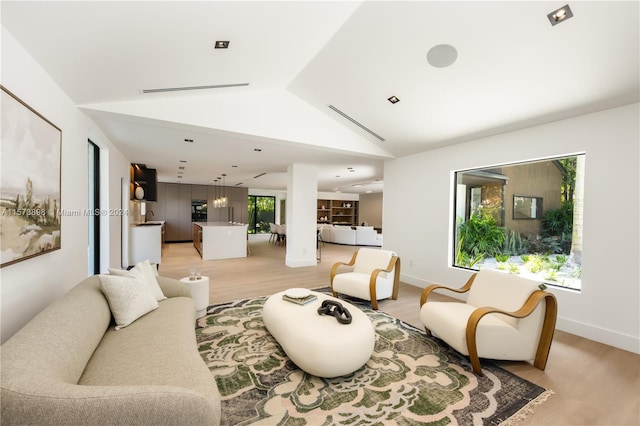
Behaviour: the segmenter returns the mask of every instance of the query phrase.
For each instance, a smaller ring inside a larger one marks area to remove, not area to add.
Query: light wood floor
[[[520,424],[527,425],[640,425],[640,355],[635,354],[562,332],[556,331],[546,370],[542,372],[525,362],[501,362],[501,366],[523,378],[555,392],[545,403],[535,408],[533,413]],[[321,261],[317,266],[294,268],[285,267],[285,247],[271,244],[267,241],[268,236],[252,236],[249,241],[251,256],[239,259],[202,261],[191,243],[173,243],[164,245],[159,274],[175,278],[181,278],[189,275],[189,266],[196,263],[205,275],[210,277],[210,304],[255,296],[265,296],[292,287],[316,288],[328,286],[331,266],[337,261],[349,261],[355,247],[326,244],[322,246]],[[381,310],[408,323],[422,328],[419,318],[419,300],[421,289],[401,282],[398,301],[386,300],[378,303]],[[456,286],[463,283],[444,283]]]

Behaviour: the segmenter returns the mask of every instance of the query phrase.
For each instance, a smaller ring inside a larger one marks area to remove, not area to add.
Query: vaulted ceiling
[[[320,191],[366,192],[382,190],[384,160],[639,101],[639,2],[571,2],[572,18],[553,26],[546,15],[565,4],[553,1],[512,2],[348,1],[142,1],[68,2],[1,1],[1,23],[83,111],[87,113],[131,162],[139,162],[158,169],[159,181],[210,184],[225,172],[226,184],[268,189],[285,189],[287,164],[317,164]],[[438,45],[451,45],[457,54],[451,66],[435,66],[426,61],[429,50]],[[229,41],[228,49],[214,49],[215,41]],[[394,96],[401,100],[394,104],[387,99]],[[156,92],[152,89],[182,89]]]

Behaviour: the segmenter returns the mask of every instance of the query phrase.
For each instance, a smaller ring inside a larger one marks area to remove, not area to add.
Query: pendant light
[[[218,180],[216,179],[214,179],[214,197],[213,204],[214,208],[218,208],[219,206],[218,190],[218,186],[217,184]]]
[[[222,207],[227,207],[228,203],[228,200],[225,194],[226,191],[225,190],[226,174],[222,174],[223,179],[222,194],[221,201]]]

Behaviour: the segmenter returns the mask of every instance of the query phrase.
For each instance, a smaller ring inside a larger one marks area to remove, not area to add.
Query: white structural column
[[[317,167],[311,165],[293,164],[288,166],[288,176],[286,210],[286,223],[287,235],[285,264],[290,267],[299,267],[317,265],[316,255],[317,227],[316,223],[317,195]]]

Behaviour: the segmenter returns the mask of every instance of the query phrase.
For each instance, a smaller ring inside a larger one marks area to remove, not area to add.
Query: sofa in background
[[[322,241],[339,244],[359,246],[382,246],[382,234],[378,234],[373,226],[357,226],[333,225],[322,225],[320,228],[320,234]]]
[[[103,425],[107,424],[190,425],[217,425],[220,421],[220,398],[214,378],[199,354],[195,337],[195,306],[187,287],[178,281],[164,277],[156,277],[165,299],[157,302],[158,306],[123,328],[116,330],[109,303],[103,292],[99,275],[86,279],[41,312],[1,346],[1,423],[5,425],[26,424]]]

